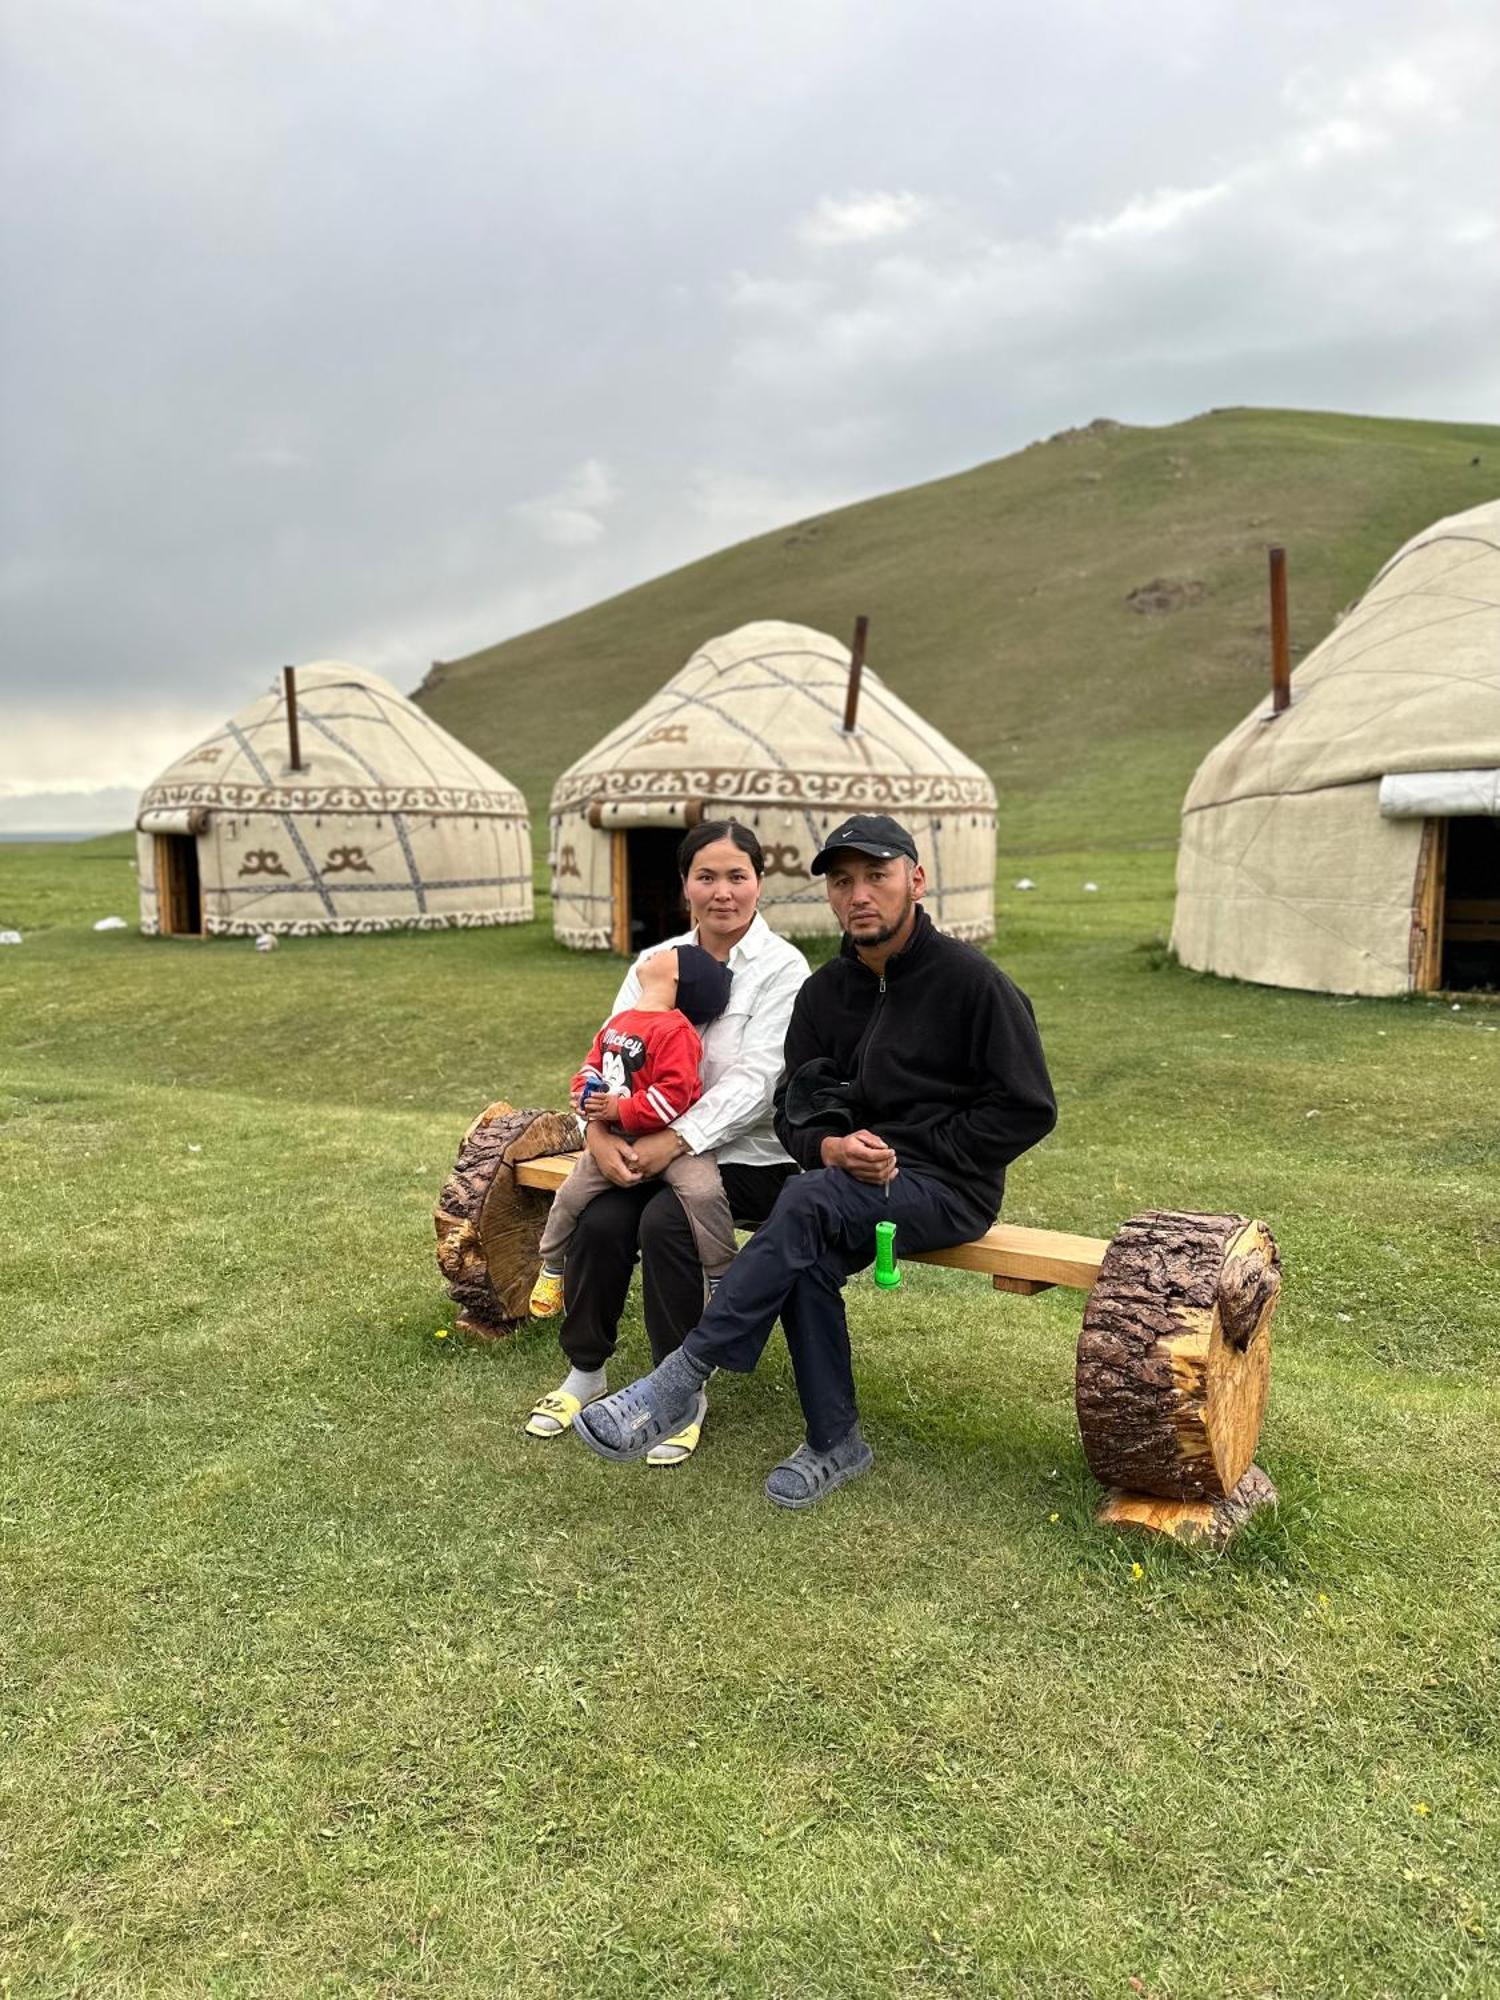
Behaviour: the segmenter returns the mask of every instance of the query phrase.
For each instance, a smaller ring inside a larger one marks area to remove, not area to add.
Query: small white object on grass
[[[1035,888],[1035,884],[1032,879],[1023,877],[1014,883],[1014,888],[1019,891],[1029,891]]]
[[[109,916],[95,921],[92,928],[97,932],[120,930],[128,928],[127,921],[116,916]]]
[[[255,949],[260,952],[268,952],[274,950],[277,946],[278,941],[275,935],[270,933],[262,933],[255,936]]]
[[[1098,884],[1092,881],[1086,881],[1083,886],[1084,893],[1098,893]]]
[[[23,941],[22,934],[18,931],[12,930],[0,930],[0,945],[20,945]]]

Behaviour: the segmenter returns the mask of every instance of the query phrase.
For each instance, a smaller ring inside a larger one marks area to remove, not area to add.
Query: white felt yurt
[[[555,934],[575,948],[633,950],[681,927],[675,852],[685,830],[704,819],[735,818],[756,832],[767,856],[761,910],[773,929],[797,937],[836,931],[822,882],[808,866],[827,833],[854,810],[893,814],[913,831],[928,879],[926,908],[940,928],[966,939],[992,934],[996,795],[987,774],[864,668],[853,730],[843,728],[852,654],[840,641],[801,625],[759,621],[709,641],[653,697],[560,776],[551,798],[551,858]]]
[[[530,833],[525,801],[517,789],[376,674],[336,661],[296,669],[290,710],[284,678],[165,770],[142,796],[137,820],[142,931],[153,933],[223,935],[349,933],[504,924],[529,920],[533,911]]]
[[[1184,802],[1173,944],[1185,965],[1271,985],[1369,995],[1500,984],[1500,501],[1434,523],[1394,554],[1356,605],[1292,676],[1292,705],[1275,717],[1267,700],[1212,751],[1199,768]]]

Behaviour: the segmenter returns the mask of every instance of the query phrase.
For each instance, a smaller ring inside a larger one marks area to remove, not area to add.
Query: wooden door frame
[[[196,852],[196,838],[192,835],[157,833],[153,835],[158,929],[160,936],[203,936],[201,860],[198,867],[198,909],[191,911],[191,889],[182,866],[180,854],[173,843],[178,840],[193,840]],[[178,921],[179,917],[197,915],[196,927]]]
[[[611,845],[611,948],[623,956],[631,956],[631,917],[628,838],[625,830],[613,829],[609,834]]]
[[[1412,990],[1423,993],[1439,990],[1441,980],[1448,839],[1448,820],[1430,817],[1424,823],[1415,879],[1409,957]]]

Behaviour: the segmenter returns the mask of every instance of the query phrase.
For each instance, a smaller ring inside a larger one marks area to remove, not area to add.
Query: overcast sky
[[[427,0],[11,0],[4,13],[0,825],[121,823],[118,800],[50,803],[26,795],[139,785],[291,661],[346,656],[413,687],[432,658],[460,655],[778,522],[994,457],[1096,414],[1153,424],[1229,403],[1500,420],[1500,13],[1491,0],[1308,0],[1284,10],[1218,0],[1000,0],[734,0]]]

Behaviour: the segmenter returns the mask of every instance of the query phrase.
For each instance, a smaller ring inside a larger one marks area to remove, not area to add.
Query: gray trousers
[[[732,1216],[714,1156],[685,1153],[674,1159],[659,1177],[672,1189],[688,1219],[705,1276],[719,1279],[728,1268],[737,1249]],[[585,1150],[554,1198],[540,1241],[540,1253],[545,1263],[556,1263],[564,1256],[581,1212],[596,1197],[615,1186]]]

